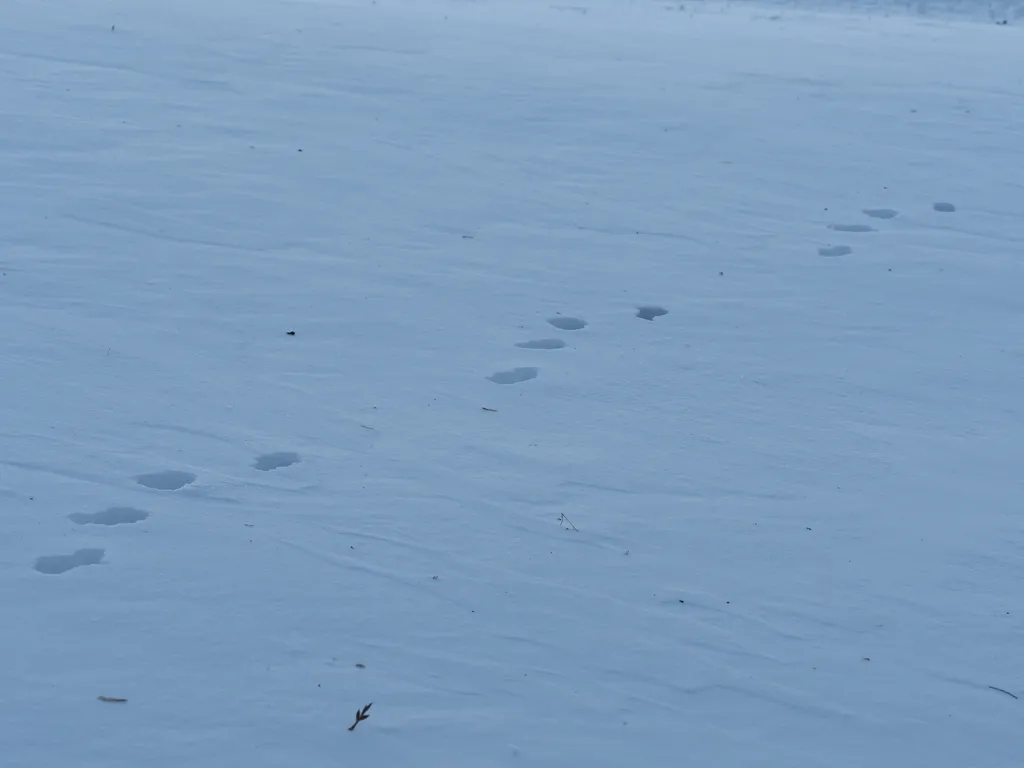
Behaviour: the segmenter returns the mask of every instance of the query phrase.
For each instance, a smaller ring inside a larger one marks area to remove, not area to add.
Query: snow
[[[0,541],[0,752],[4,768],[372,766],[651,766],[1019,768],[1024,688],[1024,484],[1019,457],[1024,438],[1024,143],[1024,40],[1020,26],[992,24],[989,5],[852,5],[499,0],[173,2],[8,0],[0,33],[0,233],[0,498],[5,534]]]

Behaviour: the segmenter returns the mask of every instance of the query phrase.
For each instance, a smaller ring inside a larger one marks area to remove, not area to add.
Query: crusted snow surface
[[[1024,762],[1024,515],[1024,348],[1023,32],[976,15],[865,6],[504,0],[174,2],[7,0],[0,29],[0,351],[0,653],[0,763],[6,768],[306,768],[651,766],[1019,768]]]

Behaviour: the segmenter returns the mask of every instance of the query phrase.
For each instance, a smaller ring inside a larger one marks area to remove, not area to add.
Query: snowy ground
[[[700,5],[602,0],[172,2],[7,0],[0,29],[0,351],[0,504],[5,533],[0,541],[0,761],[4,768],[536,767],[1019,768],[1024,764],[1024,289],[1024,28],[954,13],[855,12],[748,3]],[[369,719],[348,733],[356,709],[372,701]]]

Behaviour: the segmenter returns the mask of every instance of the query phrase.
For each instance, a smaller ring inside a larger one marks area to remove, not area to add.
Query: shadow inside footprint
[[[946,202],[937,202],[933,204],[933,210],[937,212],[948,213],[956,212],[956,208],[954,204]]]
[[[41,556],[36,559],[34,567],[36,571],[48,575],[59,575],[78,567],[101,564],[106,550],[95,548],[88,549],[81,549],[69,555],[61,555]]]
[[[587,326],[587,322],[581,318],[564,316],[556,316],[547,320],[549,324],[561,330],[571,331],[580,330]]]
[[[527,349],[549,350],[562,349],[567,345],[563,340],[552,338],[547,339],[539,339],[516,343],[514,346]]]
[[[486,378],[495,383],[505,385],[520,383],[536,378],[540,369],[533,367],[519,367],[508,371],[497,372]]]
[[[145,511],[128,507],[113,507],[93,513],[74,513],[67,516],[76,524],[83,525],[92,524],[110,526],[125,524],[132,524],[146,520],[150,514]]]
[[[854,233],[864,233],[877,231],[874,227],[864,224],[829,224],[828,228],[835,231]]]
[[[822,247],[818,249],[818,255],[825,257],[838,257],[851,254],[854,250],[850,247],[845,245],[835,245],[837,246]]]
[[[874,209],[864,209],[863,213],[869,217],[885,220],[895,218],[898,214],[897,210],[885,208],[876,208]]]
[[[169,491],[178,490],[192,483],[197,479],[195,475],[188,472],[173,470],[167,470],[158,472],[140,475],[135,478],[140,485],[154,490]]]
[[[257,470],[264,471],[270,471],[290,466],[298,463],[302,460],[297,453],[291,452],[275,452],[257,457],[253,465]]]
[[[636,317],[642,319],[652,321],[657,317],[660,317],[668,314],[669,311],[659,306],[651,305],[646,306],[642,306],[637,308]]]

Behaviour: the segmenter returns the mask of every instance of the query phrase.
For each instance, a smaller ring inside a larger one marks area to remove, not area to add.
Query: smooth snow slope
[[[1024,34],[1019,28],[904,17],[792,14],[750,4],[678,10],[648,2],[194,2],[7,0],[0,25],[0,350],[0,502],[5,533],[0,540],[0,764],[5,768],[640,766],[1020,768],[1024,761],[1024,371]],[[372,701],[369,719],[348,733],[356,709]]]

